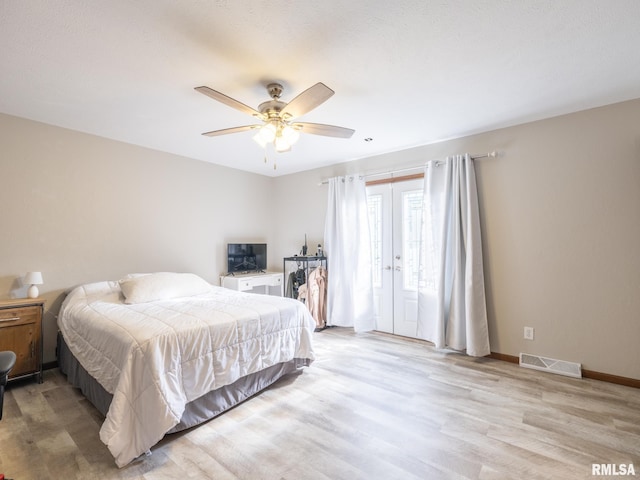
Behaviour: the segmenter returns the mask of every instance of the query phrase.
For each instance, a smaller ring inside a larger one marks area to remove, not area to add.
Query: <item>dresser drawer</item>
[[[280,274],[274,274],[276,275],[271,275],[267,278],[266,278],[264,283],[263,284],[263,285],[272,286],[278,286],[282,285],[282,275]]]

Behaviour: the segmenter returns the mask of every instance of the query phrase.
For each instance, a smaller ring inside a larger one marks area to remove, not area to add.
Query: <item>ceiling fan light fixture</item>
[[[265,141],[265,140],[261,134],[260,130],[252,137],[255,142],[263,148],[266,148],[266,145],[271,142],[269,142]]]
[[[333,95],[334,91],[322,83],[319,82],[301,93],[288,103],[279,100],[282,92],[282,85],[277,83],[268,84],[267,89],[272,100],[261,103],[257,110],[222,93],[205,86],[195,87],[195,90],[217,101],[262,121],[263,125],[248,125],[211,131],[202,134],[211,137],[258,129],[252,139],[264,149],[271,143],[277,153],[290,151],[292,146],[298,141],[301,132],[331,137],[344,138],[350,138],[355,130],[330,125],[301,122],[291,123],[293,119],[305,114],[323,103]]]
[[[282,136],[277,136],[274,142],[275,150],[280,153],[290,151],[291,147],[290,143]]]
[[[272,123],[267,123],[260,128],[259,133],[260,137],[267,143],[273,142],[276,137],[277,127]]]
[[[282,130],[282,137],[286,140],[289,145],[291,145],[295,144],[298,140],[300,135],[299,134],[298,130],[288,125],[286,125]]]

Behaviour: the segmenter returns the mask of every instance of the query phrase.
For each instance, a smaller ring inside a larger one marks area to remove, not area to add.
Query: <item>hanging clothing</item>
[[[306,274],[305,269],[300,267],[295,273],[296,281],[296,283],[298,287],[306,283]]]
[[[299,295],[299,290],[300,286],[306,283],[306,271],[302,268],[298,268],[298,270],[290,273],[287,281],[286,286],[285,296],[292,298],[297,299]]]
[[[484,356],[490,353],[484,281],[478,198],[473,160],[468,155],[448,158],[442,163],[431,162],[426,167],[424,181],[424,196],[418,296],[418,320],[417,331],[418,337],[433,342],[438,349],[448,347],[458,350],[465,350],[470,356]]]
[[[291,272],[288,277],[288,279],[286,283],[285,296],[291,298],[296,298],[297,290],[296,285],[295,287],[296,279],[295,272]]]
[[[298,291],[299,299],[304,299],[307,306],[312,316],[315,319],[317,328],[323,328],[326,324],[327,281],[328,277],[327,271],[324,267],[319,266],[310,273],[307,283],[300,286]]]

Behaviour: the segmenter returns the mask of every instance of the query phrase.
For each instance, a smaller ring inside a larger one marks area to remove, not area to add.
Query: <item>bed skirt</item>
[[[283,376],[295,372],[311,363],[310,359],[294,359],[290,361],[274,365],[263,370],[243,377],[231,384],[212,391],[193,401],[186,404],[185,410],[179,423],[166,433],[174,433],[192,427],[210,419],[222,413],[271,385]],[[60,332],[58,332],[57,347],[59,369],[74,387],[79,388],[87,399],[106,417],[112,397],[79,363],[68,348]]]

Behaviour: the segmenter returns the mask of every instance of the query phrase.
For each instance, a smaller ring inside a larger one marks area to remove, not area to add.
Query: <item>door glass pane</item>
[[[403,235],[402,256],[403,288],[407,290],[416,290],[418,286],[419,272],[420,238],[423,198],[422,190],[413,190],[402,193],[402,220]]]
[[[373,284],[375,288],[381,288],[382,284],[382,208],[382,194],[372,194],[367,196],[367,201],[369,216],[369,222],[371,238],[372,262],[372,266]]]
[[[419,285],[421,289],[425,289],[435,292],[436,288],[437,274],[439,266],[439,245],[437,232],[439,229],[436,224],[437,212],[441,206],[443,201],[443,195],[430,197],[428,208],[424,209],[423,242],[421,246],[423,263],[420,273]]]

